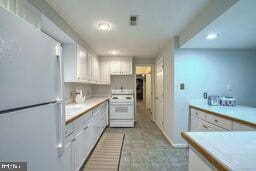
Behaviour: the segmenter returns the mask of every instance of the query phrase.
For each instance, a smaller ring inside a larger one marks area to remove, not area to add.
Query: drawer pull
[[[207,126],[203,125],[204,128],[209,129]]]
[[[218,120],[217,119],[213,120],[217,123],[218,123]]]
[[[198,115],[197,111],[195,114]]]
[[[88,126],[83,129],[83,130],[87,130],[88,128]]]

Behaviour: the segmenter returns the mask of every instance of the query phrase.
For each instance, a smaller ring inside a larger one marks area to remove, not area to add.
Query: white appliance
[[[62,167],[62,158],[64,136],[65,112],[64,104],[62,99],[63,95],[63,82],[61,53],[60,44],[30,24],[24,21],[15,15],[0,7],[0,92],[0,162],[27,162],[27,170],[34,171],[44,171],[49,170],[60,171],[64,170]]]
[[[110,127],[134,127],[134,101],[133,90],[112,90],[112,95],[110,101]]]

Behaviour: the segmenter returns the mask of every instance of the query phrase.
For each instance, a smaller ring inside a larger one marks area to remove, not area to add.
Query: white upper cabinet
[[[120,75],[121,74],[120,67],[120,62],[111,62],[111,75]]]
[[[100,64],[98,58],[96,56],[92,56],[91,60],[92,62],[91,67],[92,65],[91,72],[91,79],[92,83],[96,83],[99,84],[100,82]]]
[[[115,61],[111,62],[111,75],[132,75],[133,71],[133,69],[132,60],[128,60],[130,61]]]
[[[33,4],[32,6],[28,0],[0,0],[0,6],[1,6],[14,13],[36,27],[40,29],[41,27],[41,14],[38,9],[33,6]]]
[[[67,82],[86,82],[86,83],[90,81],[90,60],[86,50],[85,50],[75,43],[71,43],[73,44],[65,44],[63,45],[64,65],[64,81]]]
[[[101,62],[101,83],[104,84],[110,84],[110,62]]]
[[[120,62],[120,70],[122,75],[132,75],[132,68],[133,70],[132,65],[132,61],[128,61],[130,62]]]
[[[22,18],[36,27],[40,29],[41,27],[40,21],[41,19],[41,15],[39,11],[32,5],[26,0],[17,0],[15,1],[16,3],[16,14]]]
[[[78,47],[77,52],[78,50],[77,59],[77,76],[78,80],[85,81],[89,81],[88,78],[88,60],[87,51],[80,47]]]
[[[0,0],[0,6],[1,6],[9,10],[9,0]]]

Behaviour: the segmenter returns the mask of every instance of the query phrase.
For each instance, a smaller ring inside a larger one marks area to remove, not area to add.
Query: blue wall
[[[210,95],[226,95],[236,97],[238,105],[256,107],[256,51],[248,50],[191,50],[179,49],[175,51],[174,64],[174,85],[175,121],[176,126],[175,133],[178,134],[182,131],[187,130],[188,120],[188,107],[190,99],[203,99],[203,92],[207,92]],[[185,83],[185,90],[179,90],[179,83]],[[227,84],[232,85],[232,91],[227,90]],[[176,141],[182,141],[178,135]]]

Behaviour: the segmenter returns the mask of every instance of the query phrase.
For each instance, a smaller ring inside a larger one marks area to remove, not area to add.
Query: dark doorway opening
[[[136,79],[136,94],[137,100],[139,100],[143,101],[143,92],[144,94],[143,90],[144,82],[142,77],[138,75]]]

